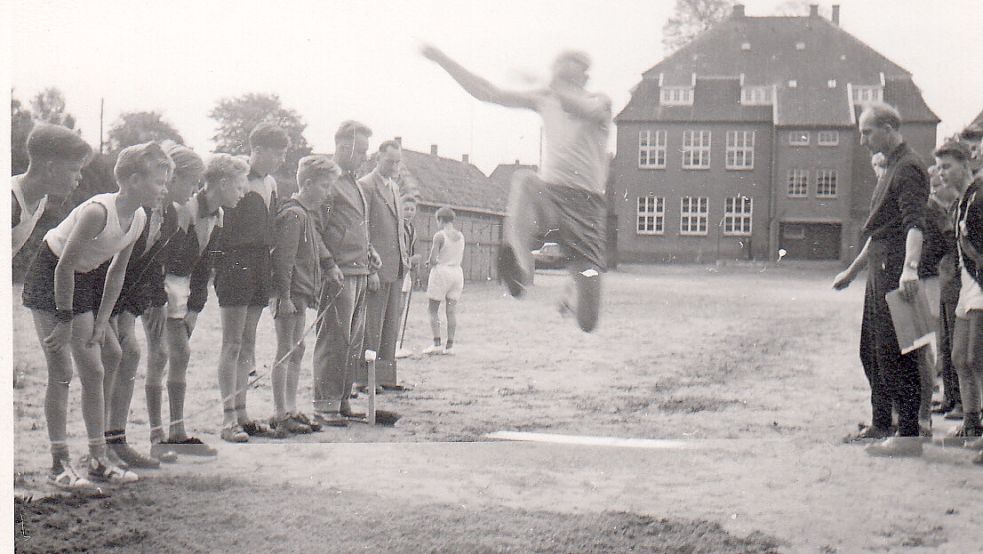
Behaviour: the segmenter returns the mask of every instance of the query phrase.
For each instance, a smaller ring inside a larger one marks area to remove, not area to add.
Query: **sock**
[[[102,437],[94,439],[89,439],[88,446],[90,457],[97,459],[105,459],[107,445],[105,437]]]
[[[70,458],[69,448],[65,442],[52,442],[50,448],[53,462],[52,467],[60,472],[61,470],[61,462],[69,460]]]
[[[108,430],[104,433],[108,444],[126,444],[125,428],[120,430]]]
[[[154,385],[146,384],[145,388],[148,412],[148,417],[152,433],[155,430],[162,429],[162,417],[161,413],[162,405],[162,387],[158,385]]]
[[[448,339],[446,342],[446,344],[445,348],[447,349],[451,349],[453,346],[454,341],[452,339]]]
[[[974,435],[979,433],[981,429],[981,412],[964,412],[964,427],[968,434],[972,434]]]
[[[441,346],[441,344],[442,342],[440,337],[434,337],[433,342],[434,340],[434,346]]]
[[[176,437],[184,435],[183,410],[186,391],[186,382],[172,382],[168,381],[167,385],[171,425],[169,433],[169,437]]]

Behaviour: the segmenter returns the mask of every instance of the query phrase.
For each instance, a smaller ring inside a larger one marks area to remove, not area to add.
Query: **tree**
[[[76,118],[66,111],[66,102],[64,96],[60,90],[54,87],[49,87],[40,92],[31,99],[31,109],[36,120],[57,125],[62,125],[70,129],[75,129]]]
[[[209,112],[209,117],[215,120],[217,124],[216,133],[212,138],[217,151],[236,155],[249,153],[248,136],[252,129],[261,122],[269,122],[277,124],[286,131],[291,141],[291,146],[287,153],[285,162],[276,175],[278,181],[287,181],[292,182],[295,178],[298,161],[303,157],[311,153],[312,149],[303,135],[306,125],[301,117],[295,110],[283,107],[277,94],[250,93],[236,98],[224,98]]]
[[[29,161],[26,146],[27,139],[34,125],[31,111],[23,106],[20,100],[16,99],[11,89],[11,162],[12,176],[24,173],[27,169]]]
[[[686,44],[701,33],[707,30],[715,24],[727,17],[731,10],[730,3],[725,0],[677,0],[675,6],[673,14],[662,27],[663,38],[662,42],[667,54],[673,52]]]
[[[153,111],[124,112],[110,129],[108,135],[111,152],[117,153],[126,147],[151,141],[161,141],[169,139],[183,145],[183,139],[179,133],[171,124],[164,120],[159,112]]]

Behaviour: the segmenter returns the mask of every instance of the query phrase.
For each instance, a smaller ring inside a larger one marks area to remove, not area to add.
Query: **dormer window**
[[[748,86],[742,87],[741,94],[741,103],[744,105],[772,105],[773,101],[773,87],[769,86]]]
[[[693,87],[682,87],[674,86],[672,87],[662,87],[660,94],[660,104],[668,106],[689,106],[693,105]]]
[[[830,79],[832,80],[828,80],[827,84],[828,88],[836,88],[837,84],[837,81],[834,79]]]
[[[797,51],[798,50],[800,51],[805,49],[805,43],[803,42],[797,42],[795,46]]]
[[[797,88],[797,80],[789,80],[788,83],[788,87],[791,88]]]
[[[749,42],[743,42],[741,45],[741,50],[744,51],[749,51],[751,50],[751,46]]]
[[[852,88],[853,102],[859,104],[874,101],[883,102],[883,88],[879,86],[853,86]]]

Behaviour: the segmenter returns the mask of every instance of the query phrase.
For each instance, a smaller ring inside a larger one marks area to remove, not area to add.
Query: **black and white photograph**
[[[9,195],[0,193],[0,217],[11,220],[10,237],[0,240],[1,333],[3,469],[10,477],[0,552],[282,553],[970,553],[983,548],[983,4],[974,0],[386,0],[371,2],[296,0],[3,0],[0,4],[0,78],[12,112],[0,128],[0,170],[10,170]]]

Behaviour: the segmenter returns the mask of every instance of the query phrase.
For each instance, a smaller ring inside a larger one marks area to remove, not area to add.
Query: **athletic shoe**
[[[245,443],[249,441],[249,436],[240,425],[235,424],[224,427],[223,428],[220,435],[223,440],[227,442],[238,443]]]
[[[446,345],[441,353],[443,355],[454,355],[455,351],[453,347],[448,347]]]
[[[431,345],[423,349],[422,353],[428,355],[440,355],[444,354],[444,348],[441,346],[435,345]]]
[[[922,442],[920,437],[889,437],[880,442],[871,444],[866,447],[865,451],[868,455],[878,457],[917,457],[922,455]]]
[[[80,476],[72,465],[69,458],[63,458],[56,461],[48,477],[48,482],[58,488],[65,490],[76,490],[90,488],[94,485],[88,480]]]
[[[884,439],[891,437],[894,433],[894,429],[885,429],[873,426],[866,426],[856,433],[850,434],[843,438],[843,443],[848,443],[869,442]]]
[[[213,457],[217,455],[218,451],[202,442],[200,439],[193,437],[188,437],[179,440],[173,439],[160,443],[162,447],[168,448],[176,454],[181,454],[195,456]]]
[[[117,457],[129,467],[139,469],[156,469],[160,467],[160,461],[151,457],[144,456],[129,446],[124,439],[121,441],[108,443],[110,451],[114,453]]]
[[[90,456],[88,464],[88,476],[91,481],[95,482],[118,483],[128,483],[135,482],[139,479],[138,475],[128,470],[120,468],[111,463],[107,457],[100,457]]]

